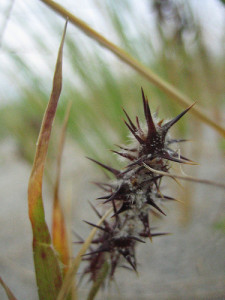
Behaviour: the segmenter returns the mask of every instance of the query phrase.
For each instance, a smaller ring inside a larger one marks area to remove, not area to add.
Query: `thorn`
[[[171,152],[172,155],[168,154],[172,157],[178,158],[177,157],[180,159],[187,161],[192,164],[196,165],[197,164],[198,166],[198,163],[194,162],[194,161],[187,158],[181,155],[178,155],[178,153],[169,148],[165,149],[168,150],[170,152]]]
[[[104,164],[97,161],[91,158],[87,157],[86,158],[92,161],[97,164],[106,169],[112,173],[117,177],[120,175],[120,171],[117,170]]]
[[[136,133],[125,120],[123,120],[125,124],[134,136],[138,141],[140,144],[144,144],[144,142]]]
[[[89,225],[97,228],[105,232],[108,232],[108,230],[102,227],[87,221],[83,220],[83,222],[87,223]]]
[[[196,163],[188,160],[180,159],[170,155],[168,152],[164,151],[163,152],[161,156],[161,158],[176,162],[189,165],[196,165]]]
[[[135,240],[142,243],[144,243],[146,242],[142,240],[137,237],[133,236],[127,236],[127,238]]]
[[[114,150],[109,150],[112,152],[119,155],[132,161],[135,159],[137,158],[129,154],[125,153],[121,153]]]
[[[131,128],[135,131],[137,131],[137,129],[131,120],[129,116],[125,110],[126,109],[122,108],[130,124]]]
[[[170,233],[154,233],[153,232],[152,237],[162,236],[167,235],[173,235]]]
[[[122,251],[120,252],[127,261],[131,266],[136,273],[137,273],[136,266],[136,262],[134,261],[136,260],[132,261],[130,254],[127,254]]]
[[[166,214],[158,207],[160,206],[157,206],[155,202],[149,197],[148,198],[148,199],[147,203],[152,206],[164,215],[166,216]]]
[[[167,141],[168,146],[169,144],[178,143],[184,142],[191,141],[190,139],[174,139]]]
[[[136,121],[138,129],[139,133],[140,131],[141,136],[144,136],[144,134],[143,130],[142,130],[140,125],[138,116],[136,116]]]
[[[104,200],[109,198],[113,195],[111,194],[108,195],[96,198],[98,199],[96,200]]]
[[[104,252],[108,252],[111,250],[108,248],[104,248],[102,249],[90,252],[81,256],[84,256],[82,257],[86,256],[100,253]]]
[[[127,167],[131,167],[138,164],[145,162],[148,158],[147,156],[143,156],[141,157],[134,162],[128,165]]]
[[[128,149],[130,148],[123,147],[119,145],[115,144],[113,144],[117,147],[118,147],[123,150],[131,152],[135,152],[138,150],[136,148]]]
[[[141,87],[142,95],[144,110],[144,112],[148,128],[148,131],[147,138],[149,138],[153,135],[152,134],[156,133],[156,130],[155,125],[152,118],[148,102],[147,98],[145,97],[143,89]]]
[[[130,209],[130,205],[129,204],[125,204],[125,202],[124,202],[121,207],[115,214],[111,216],[111,218],[116,216],[117,214],[117,216],[121,213],[125,211]]]
[[[94,206],[89,200],[88,202],[96,214],[101,220],[102,216]]]
[[[161,194],[157,195],[159,198],[173,201],[176,201],[176,199],[172,197],[164,195],[160,193]]]
[[[115,192],[111,194],[109,198],[105,201],[103,202],[104,204],[111,201],[115,200],[118,195],[119,194],[121,190],[121,186],[119,186]]]
[[[181,113],[173,119],[162,126],[162,130],[164,134],[165,137],[167,133],[170,128],[183,116],[190,110],[195,103],[194,103],[191,105]]]

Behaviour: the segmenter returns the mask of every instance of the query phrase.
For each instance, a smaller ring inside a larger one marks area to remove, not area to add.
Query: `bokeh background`
[[[40,1],[2,0],[0,5],[0,191],[1,208],[0,213],[0,274],[19,299],[37,299],[31,248],[31,231],[27,211],[27,186],[41,120],[50,94],[56,57],[65,21]],[[122,121],[123,115],[121,106],[125,107],[131,116],[139,115],[143,118],[140,89],[142,85],[149,99],[152,111],[159,109],[160,118],[172,118],[183,109],[171,100],[167,95],[75,27],[69,23],[64,49],[63,72],[63,89],[57,112],[48,156],[45,183],[45,205],[47,220],[51,224],[52,187],[55,177],[56,157],[60,130],[67,104],[72,100],[72,106],[67,133],[67,138],[62,164],[61,196],[69,228],[86,237],[90,229],[81,220],[97,221],[88,204],[88,200],[94,201],[100,192],[90,183],[104,177],[101,171],[86,159],[86,155],[108,163],[116,167],[122,165],[108,150],[114,148],[113,144],[127,143],[127,131]],[[225,32],[225,1],[213,0],[167,0],[117,1],[89,0],[75,1],[67,0],[58,2],[111,41],[119,46],[198,103],[209,116],[219,124],[224,124]],[[157,222],[160,230],[173,232],[173,236],[163,237],[138,248],[139,266],[139,277],[127,271],[119,270],[115,281],[98,295],[99,299],[223,299],[225,278],[224,271],[225,224],[224,191],[216,187],[182,182],[180,187],[171,180],[166,180],[165,185],[171,195],[182,200],[184,204],[168,204],[167,217]],[[220,182],[224,182],[224,141],[219,134],[189,113],[176,126],[173,131],[174,136],[190,138],[190,142],[182,145],[182,153],[198,162],[199,166],[184,167],[181,171],[191,175]],[[81,298],[85,295],[87,285],[81,285]],[[4,292],[0,287],[0,299],[6,299]],[[78,246],[73,246],[73,254],[77,254]],[[72,232],[71,240],[77,240]]]

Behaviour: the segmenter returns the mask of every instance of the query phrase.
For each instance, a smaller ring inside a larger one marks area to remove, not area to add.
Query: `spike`
[[[99,165],[112,173],[117,177],[120,175],[120,171],[117,170],[104,164],[97,161],[91,158],[87,157],[87,159],[88,159]]]
[[[90,252],[81,256],[84,256],[82,257],[90,255],[97,254],[104,252],[109,252],[110,250],[110,248],[106,247],[95,251]]]
[[[194,164],[197,164],[195,162],[181,155],[177,155],[179,154],[173,150],[169,148],[165,149],[167,150],[171,153],[173,157],[177,157],[183,160],[185,160]]]
[[[137,131],[137,129],[131,120],[129,116],[123,107],[123,110],[129,122],[131,127],[133,130],[133,131]]]
[[[99,197],[98,196],[97,200],[102,200],[110,198],[113,194],[110,194],[105,196]]]
[[[126,125],[131,132],[138,141],[140,144],[144,144],[144,142],[136,133],[124,119],[125,126]]]
[[[181,113],[173,119],[162,126],[162,131],[164,135],[165,136],[170,128],[183,116],[190,110],[195,103],[194,103],[191,105]]]
[[[143,137],[144,135],[144,134],[143,130],[142,130],[140,125],[138,116],[136,116],[136,121],[138,129],[138,130]]]
[[[154,237],[168,235],[170,235],[170,233],[152,233],[151,236]],[[144,232],[140,234],[142,237],[146,237],[147,238],[148,237],[147,233],[144,233]]]
[[[178,143],[190,141],[191,140],[185,139],[172,139],[168,141],[167,142],[168,146],[169,144]]]
[[[170,200],[174,201],[178,201],[174,198],[169,196],[163,195],[162,195],[162,199]],[[161,196],[159,197],[160,199],[161,197]]]
[[[148,156],[146,155],[144,156],[143,156],[138,159],[134,162],[128,165],[127,167],[132,167],[141,163],[145,162],[148,158]]]
[[[193,163],[190,161],[183,160],[170,155],[168,152],[164,151],[163,152],[161,155],[162,158],[165,159],[176,162],[185,164],[189,164],[191,165],[195,164],[193,161]]]
[[[172,233],[154,233],[153,232],[152,237],[162,236],[166,235],[170,235]]]
[[[135,159],[137,158],[131,155],[126,153],[122,153],[112,150],[110,151],[112,152],[119,155],[132,161]]]
[[[131,266],[134,270],[136,272],[137,272],[136,267],[136,262],[134,256],[132,261],[132,257],[130,253],[129,252],[129,251],[123,249],[119,249],[119,251]]]
[[[149,196],[147,202],[147,203],[152,206],[164,215],[166,216],[166,215],[156,204]]]
[[[135,152],[138,150],[135,148],[131,148],[131,149],[115,144],[113,144],[123,150],[131,152]]]
[[[137,237],[133,236],[127,236],[127,238],[137,241],[143,243],[144,243],[146,242],[142,240]]]
[[[84,220],[83,221],[89,225],[97,228],[105,232],[109,232],[110,231],[105,228],[92,223]]]
[[[152,118],[148,102],[147,98],[145,97],[143,89],[141,87],[143,101],[144,111],[145,116],[148,128],[148,132],[147,136],[148,140],[152,135],[152,134],[156,133],[156,130],[155,125]]]
[[[131,268],[125,265],[121,265],[120,267],[128,270],[133,272],[133,268]]]
[[[112,194],[111,194],[109,198],[105,201],[103,202],[105,203],[115,200],[119,193],[120,193],[122,186],[119,186],[116,191]]]
[[[129,204],[125,202],[124,202],[121,207],[112,217],[113,217],[120,214],[121,213],[125,211],[130,209],[131,208],[130,205],[131,204]]]

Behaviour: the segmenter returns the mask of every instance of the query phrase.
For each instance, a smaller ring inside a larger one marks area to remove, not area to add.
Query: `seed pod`
[[[84,256],[84,260],[88,260],[88,265],[84,271],[84,274],[90,274],[90,280],[95,281],[106,259],[110,261],[111,269],[109,276],[113,277],[115,271],[118,266],[122,266],[124,259],[132,269],[136,271],[137,265],[135,251],[137,244],[146,242],[142,239],[168,234],[166,233],[155,233],[151,227],[151,218],[153,215],[160,216],[166,215],[160,206],[160,203],[176,199],[162,194],[160,188],[163,176],[154,173],[147,169],[143,163],[156,170],[169,172],[171,162],[182,163],[191,163],[190,160],[180,155],[174,150],[170,148],[172,144],[178,143],[185,140],[171,139],[168,134],[169,129],[193,106],[191,106],[185,110],[175,118],[165,123],[161,120],[156,122],[152,116],[147,99],[142,89],[142,97],[146,126],[141,126],[137,116],[135,125],[125,110],[124,111],[127,121],[124,121],[130,132],[133,137],[133,142],[128,146],[119,146],[119,151],[113,150],[113,152],[127,161],[127,165],[122,170],[118,170],[112,167],[91,159],[89,159],[113,174],[115,179],[106,183],[96,183],[106,194],[98,199],[104,200],[104,203],[111,203],[115,212],[109,221],[105,221],[101,227],[95,225],[89,222],[85,222],[99,229],[98,236],[92,242],[92,246],[91,251]],[[98,211],[92,206],[100,219],[101,216]]]

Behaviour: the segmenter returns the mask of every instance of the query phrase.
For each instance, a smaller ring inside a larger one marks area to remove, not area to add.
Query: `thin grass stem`
[[[99,42],[102,46],[106,48],[112,52],[123,61],[129,65],[143,76],[149,81],[154,84],[166,93],[173,100],[178,103],[184,107],[190,106],[194,101],[191,99],[169,83],[161,78],[150,69],[145,66],[122,49],[107,39],[89,26],[85,22],[78,18],[67,10],[62,6],[55,2],[50,0],[40,0],[48,6],[53,10],[63,17],[67,19],[68,18],[71,23],[76,26],[80,29],[86,34],[93,39]],[[225,129],[219,124],[207,116],[203,109],[196,105],[191,112],[203,122],[207,124],[216,130],[220,134],[225,137]]]

